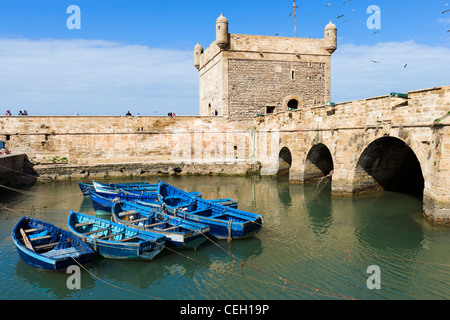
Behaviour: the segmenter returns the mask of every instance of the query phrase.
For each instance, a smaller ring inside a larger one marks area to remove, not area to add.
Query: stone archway
[[[292,95],[291,96],[287,96],[283,101],[283,105],[282,110],[297,110],[303,107],[303,103],[299,96]]]
[[[308,182],[317,180],[326,176],[330,176],[331,178],[334,168],[333,159],[330,151],[326,145],[320,143],[313,146],[310,150],[308,154],[305,162],[304,175],[304,181]]]
[[[374,141],[368,145],[361,155],[357,163],[354,176],[354,193],[359,193],[371,191],[379,191],[384,190],[411,194],[419,197],[423,197],[424,185],[424,179],[420,163],[413,150],[402,140],[394,137],[383,137]]]
[[[279,163],[277,175],[280,176],[289,176],[289,172],[292,165],[292,155],[288,147],[284,147],[280,150],[279,155]]]

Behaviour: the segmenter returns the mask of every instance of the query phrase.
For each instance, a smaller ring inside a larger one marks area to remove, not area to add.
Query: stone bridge
[[[286,111],[239,121],[220,117],[187,117],[61,116],[0,117],[0,138],[14,154],[26,154],[41,178],[64,179],[88,179],[121,175],[178,174],[241,174],[257,170],[263,175],[288,174],[292,181],[305,182],[330,176],[332,180],[332,191],[335,196],[351,196],[379,190],[406,192],[423,198],[425,217],[435,223],[450,224],[450,86],[408,92],[407,98],[384,96],[326,106],[303,107],[295,111]]]
[[[289,174],[290,180],[304,182],[324,177],[328,175],[332,176],[332,193],[336,196],[352,196],[368,192],[380,190],[403,192],[423,197],[425,217],[435,223],[450,224],[450,86],[408,92],[408,97],[401,98],[389,95],[319,107],[271,115],[261,119],[257,129],[259,145],[264,151],[259,156],[262,166],[262,175]],[[273,150],[269,154],[265,150]]]

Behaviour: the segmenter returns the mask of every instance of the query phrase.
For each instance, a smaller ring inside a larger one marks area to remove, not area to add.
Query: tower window
[[[289,101],[287,107],[289,108],[287,109],[293,110],[297,110],[299,105],[299,101],[295,100],[297,99],[293,99]]]
[[[273,106],[267,106],[266,109],[266,114],[273,114],[275,112],[275,108],[277,107]]]
[[[295,80],[295,71],[291,71],[291,79],[294,80]]]

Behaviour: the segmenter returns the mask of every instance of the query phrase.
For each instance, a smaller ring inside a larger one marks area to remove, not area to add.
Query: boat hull
[[[24,263],[33,268],[45,271],[61,271],[65,270],[72,265],[85,265],[91,262],[96,253],[78,237],[66,231],[51,224],[29,217],[22,217],[13,229],[12,234],[12,238],[17,250],[19,257]],[[41,234],[34,237],[32,233],[26,236],[30,244],[34,242],[32,246],[33,250],[26,246],[20,231],[30,230],[32,228]],[[51,245],[48,249],[40,252],[39,247],[47,246]],[[49,238],[54,241],[43,240],[43,238]]]
[[[165,237],[160,235],[147,232],[138,231],[116,223],[71,211],[69,215],[68,222],[69,229],[84,241],[96,252],[104,258],[124,260],[151,260],[162,251],[165,246]],[[111,235],[115,236],[109,237]]]
[[[160,213],[156,210],[148,208],[129,202],[125,202],[121,203],[114,203],[112,209],[112,216],[115,222],[133,228],[141,230],[151,231],[152,233],[159,234],[166,237],[166,247],[174,247],[178,249],[195,249],[207,240],[207,239],[204,235],[209,233],[209,227],[203,224],[185,221],[185,220],[165,215]],[[132,211],[136,213],[125,219],[120,217],[120,213],[125,211]],[[137,220],[144,219],[136,224],[135,224],[130,221],[131,216]],[[165,228],[169,229],[173,229],[176,231],[164,231]],[[152,227],[148,226],[153,224],[158,224]]]

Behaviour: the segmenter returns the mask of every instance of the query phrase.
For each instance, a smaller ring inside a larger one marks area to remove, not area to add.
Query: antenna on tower
[[[295,5],[297,4],[296,3],[295,0],[293,2],[294,16],[295,32],[295,38],[297,38],[297,25],[296,10],[299,7]]]

